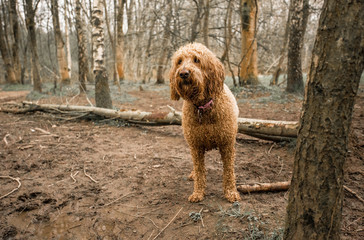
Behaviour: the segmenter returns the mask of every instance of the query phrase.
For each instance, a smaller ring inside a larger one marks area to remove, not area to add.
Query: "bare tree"
[[[170,23],[172,11],[172,4],[171,0],[166,0],[167,8],[166,20],[165,22],[164,31],[161,48],[162,46],[162,53],[161,53],[158,61],[157,76],[157,84],[163,84],[165,81],[163,74],[164,74],[165,66],[164,66],[168,52],[168,45],[170,34]]]
[[[62,86],[71,84],[70,83],[70,79],[69,75],[68,66],[65,50],[65,44],[62,38],[62,37],[59,20],[58,7],[58,0],[51,0],[51,6],[53,22],[54,32],[56,45],[57,47],[57,59],[59,71],[61,78],[61,84]]]
[[[87,53],[86,40],[86,35],[84,29],[84,23],[83,18],[81,15],[81,0],[76,0],[75,14],[76,29],[78,45],[78,58],[79,76],[79,80],[80,92],[86,92],[86,82],[89,70],[88,67]]]
[[[256,0],[241,0],[241,32],[241,56],[239,78],[239,85],[248,85],[252,84],[255,85],[259,83],[258,80],[257,54],[257,48],[256,29],[258,9],[258,4]]]
[[[210,0],[205,0],[204,7],[204,18],[203,33],[204,43],[209,49],[209,22],[210,4]]]
[[[301,55],[303,44],[303,40],[307,24],[309,5],[309,0],[291,0],[290,5],[290,15],[288,51],[287,77],[287,85],[286,92],[294,92],[303,93],[304,88],[301,59]]]
[[[347,152],[348,138],[351,123],[354,101],[358,88],[361,75],[364,69],[364,1],[350,1],[341,0],[335,1],[325,0],[313,51],[310,71],[306,91],[305,101],[303,105],[303,113],[298,134],[293,174],[288,203],[284,239],[340,239],[341,218],[343,199],[344,165]]]
[[[26,7],[25,15],[26,13],[26,23],[30,41],[30,47],[32,55],[32,68],[33,86],[33,90],[35,91],[42,92],[41,80],[39,70],[39,59],[37,49],[36,33],[35,16],[36,11],[40,0],[36,0],[35,2],[35,6],[33,8],[33,0],[25,0],[26,4],[25,9]]]
[[[16,75],[13,66],[12,59],[9,53],[5,40],[4,35],[5,37],[3,26],[2,17],[0,14],[0,50],[4,63],[6,71],[6,82],[9,83],[13,84],[17,82],[16,77]]]
[[[67,56],[67,69],[70,80],[72,75],[71,69],[72,63],[71,50],[69,33],[69,29],[72,28],[70,19],[68,15],[69,8],[67,7],[71,4],[67,1],[69,0],[65,0],[64,8],[64,12],[65,32],[65,40],[66,44],[65,45]]]
[[[20,81],[21,68],[20,64],[19,51],[19,43],[20,45],[19,37],[20,33],[19,32],[19,27],[17,11],[17,0],[11,0],[13,1],[9,1],[10,9],[10,22],[12,27],[13,41],[11,49],[12,51],[13,66],[16,78],[16,82],[19,83]]]
[[[282,65],[285,58],[286,50],[287,50],[288,36],[290,21],[290,19],[291,11],[289,11],[285,28],[284,36],[283,41],[281,46],[279,60],[273,75],[273,77],[270,83],[270,85],[276,85],[278,84],[278,80],[282,70]]]
[[[116,48],[115,52],[116,56],[116,65],[118,77],[118,81],[121,82],[124,80],[124,76],[123,57],[123,49],[124,47],[123,42],[124,44],[123,37],[124,39],[123,32],[123,20],[124,12],[125,0],[118,0],[116,26],[117,24],[116,32],[117,36],[116,37]]]
[[[95,94],[96,106],[106,108],[112,108],[112,103],[108,81],[107,72],[105,67],[104,58],[105,47],[104,42],[104,32],[103,30],[104,26],[103,11],[103,7],[102,0],[94,0],[93,4],[92,19],[92,41],[94,42],[93,47],[94,45],[93,51],[94,67],[93,71],[95,76]]]

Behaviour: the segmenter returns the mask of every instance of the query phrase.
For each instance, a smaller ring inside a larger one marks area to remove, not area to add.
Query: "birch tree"
[[[93,51],[94,67],[93,72],[95,76],[95,96],[96,106],[106,108],[112,108],[112,101],[111,99],[107,73],[105,66],[104,59],[105,46],[104,43],[104,30],[103,7],[102,0],[94,0],[93,4],[92,17],[92,31]]]
[[[89,70],[88,65],[87,54],[86,39],[86,35],[84,29],[84,23],[83,18],[81,15],[81,0],[76,0],[75,15],[76,31],[77,35],[78,49],[78,62],[79,74],[78,72],[79,82],[80,92],[86,92],[86,82]]]

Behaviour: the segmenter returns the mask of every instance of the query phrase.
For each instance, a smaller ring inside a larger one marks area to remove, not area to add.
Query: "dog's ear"
[[[210,59],[211,63],[207,65],[207,79],[205,79],[206,83],[206,97],[211,98],[215,98],[217,94],[221,92],[223,89],[224,82],[225,78],[225,72],[224,67],[220,61],[219,61],[215,56]]]
[[[170,91],[171,99],[174,100],[178,101],[180,98],[180,96],[176,89],[176,85],[175,72],[176,71],[174,67],[172,65],[172,67],[169,73],[170,87]]]

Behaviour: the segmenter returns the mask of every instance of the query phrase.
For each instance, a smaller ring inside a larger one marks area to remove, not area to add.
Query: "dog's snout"
[[[190,74],[190,71],[186,69],[182,69],[179,74],[179,75],[182,79],[186,79],[189,78]]]

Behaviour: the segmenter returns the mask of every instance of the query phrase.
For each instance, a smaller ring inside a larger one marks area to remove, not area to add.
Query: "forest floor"
[[[39,112],[23,114],[8,114],[0,111],[0,175],[20,178],[21,188],[0,200],[0,239],[281,239],[284,224],[285,210],[288,197],[288,192],[243,194],[239,203],[231,204],[224,199],[222,188],[222,165],[217,151],[210,151],[206,156],[207,174],[207,195],[201,203],[190,203],[186,200],[193,189],[193,183],[187,178],[192,168],[191,157],[180,126],[151,126],[131,124],[121,121],[92,118],[87,119]],[[286,181],[291,179],[295,142],[276,143],[238,134],[236,148],[236,176],[238,184]],[[281,88],[260,87],[235,89],[241,117],[262,119],[298,121],[303,98],[287,94]],[[149,111],[168,112],[167,104],[181,111],[182,101],[174,102],[169,99],[169,85],[121,83],[121,92],[116,86],[111,86],[114,107],[118,109],[136,109]],[[361,85],[356,100],[345,170],[345,185],[363,198],[364,194],[364,150],[364,85]],[[30,86],[20,86],[14,87],[1,85],[0,104],[11,101],[20,102],[24,100],[58,104],[89,105],[85,95],[79,95],[77,86],[68,87],[55,94],[47,88],[42,95],[30,92]],[[364,239],[364,203],[351,193],[345,190],[342,223],[342,239]],[[17,180],[0,177],[0,198],[18,186]],[[88,99],[94,103],[94,88],[89,84]]]

